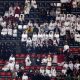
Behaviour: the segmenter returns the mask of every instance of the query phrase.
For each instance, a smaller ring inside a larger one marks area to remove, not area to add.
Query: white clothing
[[[74,67],[78,70],[79,70],[80,64],[79,63],[75,63],[77,64],[74,64]]]
[[[35,8],[37,8],[36,0],[32,0],[31,2],[31,6]]]
[[[27,39],[26,42],[26,47],[28,45],[32,45],[32,40],[31,39]]]
[[[69,45],[64,45],[64,50],[62,51],[67,51],[69,49]]]
[[[17,29],[13,29],[13,37],[17,37]]]
[[[15,64],[15,68],[18,72],[19,68],[19,64]]]
[[[47,58],[47,66],[51,66],[52,64],[52,58]]]
[[[45,70],[40,68],[40,72],[44,77],[45,71]]]
[[[57,55],[54,55],[53,60],[52,62],[55,63],[59,62],[57,60]]]
[[[14,16],[14,9],[11,7],[9,7],[9,17],[10,15]]]
[[[14,71],[14,63],[10,63],[8,64],[9,66],[9,70]]]
[[[27,75],[23,75],[22,78],[22,80],[28,80],[28,76]]]
[[[15,57],[10,56],[9,61],[12,61],[15,65]]]
[[[1,25],[3,28],[6,27],[6,22],[4,20],[1,24]]]
[[[69,65],[68,67],[68,64],[64,63],[63,67],[66,69],[68,69]]]
[[[22,25],[18,25],[18,29],[22,30]]]
[[[30,66],[31,64],[31,62],[30,57],[27,56],[25,60],[26,66]]]
[[[24,33],[22,35],[21,41],[24,42],[27,40],[28,35]]]
[[[43,58],[41,63],[47,63],[47,58]]]
[[[74,67],[73,63],[69,63],[71,64],[68,64],[69,67],[72,71]]]
[[[3,28],[1,32],[1,35],[7,35],[7,28]]]
[[[12,35],[12,29],[8,29],[8,35]]]
[[[8,71],[9,69],[9,65],[8,64],[6,65],[1,69],[4,71]]]
[[[51,75],[54,77],[58,76],[56,74],[56,69],[51,69]]]
[[[37,41],[37,36],[38,38],[37,34],[33,34],[32,41]]]
[[[65,76],[67,71],[66,69],[62,69],[62,72]]]

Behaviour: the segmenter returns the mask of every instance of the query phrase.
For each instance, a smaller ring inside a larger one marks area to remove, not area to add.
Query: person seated
[[[68,75],[65,73],[67,73],[67,69],[64,67],[62,70],[62,75],[64,76]]]
[[[66,42],[64,46],[63,52],[68,52],[69,50],[69,46]]]
[[[36,9],[37,7],[37,5],[36,0],[31,0],[31,6]]]
[[[26,41],[26,46],[32,46],[32,40],[29,36]]]
[[[25,72],[22,77],[22,80],[28,80],[28,77]]]
[[[30,0],[25,0],[25,5],[24,10],[24,14],[29,14],[31,7]]]
[[[21,41],[24,42],[26,41],[28,36],[26,32],[24,31],[21,38]]]
[[[51,70],[48,68],[50,67],[46,67],[45,75],[51,77]]]
[[[55,67],[51,67],[51,75],[52,77],[56,77],[57,75],[57,73]]]
[[[4,35],[2,36],[7,35],[7,30],[8,32],[7,28],[3,28],[1,31],[1,35]]]
[[[68,66],[67,62],[64,62],[63,67],[64,68],[68,69],[69,65]]]
[[[25,59],[26,66],[31,66],[31,62],[30,57],[28,54],[27,57]]]
[[[76,61],[75,65],[74,63],[74,68],[77,70],[79,70],[80,65],[79,61]]]
[[[40,67],[40,74],[44,76],[45,75],[45,71],[44,67]]]
[[[42,60],[41,64],[42,63],[43,64],[47,64],[47,57],[45,56]]]
[[[47,60],[47,66],[52,66],[52,59],[50,55],[48,55]]]
[[[9,59],[9,61],[13,61],[11,62],[15,64],[15,57],[13,55],[12,53]]]
[[[14,16],[14,8],[12,4],[9,8],[9,16],[12,16],[10,15]]]
[[[72,61],[69,61],[68,67],[73,71],[74,67],[74,63],[73,65]]]
[[[15,69],[14,65],[15,65],[12,60],[10,60],[8,66],[9,64],[9,69],[12,73]]]
[[[59,38],[60,36],[58,32],[55,32],[54,37],[56,38],[58,45],[60,40]]]
[[[18,71],[19,71],[20,66],[18,62],[16,62],[15,65],[15,70]]]
[[[19,21],[22,22],[24,21],[24,14],[21,13],[19,17]]]

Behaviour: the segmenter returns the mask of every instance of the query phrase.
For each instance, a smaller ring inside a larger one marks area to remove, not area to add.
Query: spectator
[[[50,67],[46,67],[45,75],[51,77],[51,70],[48,68]]]
[[[28,54],[25,60],[26,66],[31,66],[31,62],[30,57]]]
[[[25,72],[22,77],[22,80],[28,80],[28,77]]]
[[[69,67],[73,72],[74,66],[74,65],[71,60],[68,65],[69,65]]]
[[[40,74],[44,76],[45,75],[45,71],[44,67],[40,67]]]
[[[64,67],[62,70],[62,74],[64,77],[68,75],[65,74],[67,73],[67,69]]]
[[[36,0],[31,0],[31,6],[36,9],[37,7],[37,5]]]
[[[19,63],[17,61],[15,64],[15,70],[18,71],[19,71],[20,67]]]
[[[52,66],[52,59],[50,55],[48,55],[47,62],[47,66]]]
[[[55,67],[51,67],[51,76],[56,77],[57,75],[57,73]]]
[[[10,62],[15,64],[15,57],[13,55],[12,53],[9,59],[9,61],[12,61]]]
[[[74,63],[74,68],[77,70],[79,70],[80,65],[79,61],[76,61],[75,65]]]
[[[9,8],[9,16],[12,16],[10,15],[14,16],[14,8],[12,4]]]
[[[29,14],[31,7],[30,0],[26,0],[25,2],[24,13],[25,14]]]

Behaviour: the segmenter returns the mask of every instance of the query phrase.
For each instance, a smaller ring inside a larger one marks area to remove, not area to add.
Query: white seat
[[[22,25],[18,25],[18,29],[21,30],[22,30],[23,26],[22,28]]]
[[[17,29],[14,29],[13,32],[13,37],[17,37]]]
[[[27,29],[27,25],[23,25],[23,29]]]
[[[12,29],[8,29],[8,35],[12,35]]]

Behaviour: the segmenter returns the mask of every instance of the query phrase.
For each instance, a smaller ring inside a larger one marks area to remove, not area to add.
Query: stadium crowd
[[[20,78],[23,80],[27,80],[30,78],[32,78],[32,80],[39,80],[38,77],[39,75],[39,78],[42,77],[42,80],[47,77],[47,79],[46,80],[53,77],[56,80],[58,76],[59,78],[59,80],[75,80],[76,77],[78,79],[76,80],[80,80],[80,65],[79,60],[74,60],[74,61],[69,58],[69,51],[70,47],[69,45],[70,43],[74,44],[74,42],[80,42],[80,15],[76,15],[68,13],[69,14],[61,13],[61,8],[57,8],[56,11],[55,20],[51,20],[48,22],[41,23],[33,22],[30,20],[27,22],[25,22],[25,15],[29,15],[31,8],[36,9],[37,9],[37,4],[36,0],[26,0],[24,9],[19,6],[17,2],[14,7],[12,4],[7,12],[6,10],[4,16],[0,16],[0,30],[1,34],[0,36],[4,36],[2,37],[8,36],[9,38],[14,37],[16,38],[19,37],[18,31],[19,32],[20,30],[20,39],[21,43],[27,45],[25,46],[27,54],[31,53],[38,54],[47,54],[47,56],[42,57],[44,58],[37,57],[36,61],[34,57],[33,59],[28,55],[26,56],[24,61],[24,65],[21,64],[17,62],[15,56],[14,58],[14,54],[5,54],[7,55],[0,54],[1,59],[6,60],[8,60],[2,69],[2,70],[8,72],[6,71],[11,71],[12,74],[14,79],[16,78]],[[57,61],[57,57],[55,54],[59,54],[57,53],[61,50],[59,50],[59,46],[61,43],[61,38],[65,39],[64,40],[63,44],[64,44],[62,52],[63,55],[64,53],[65,59],[63,62],[59,63]],[[79,7],[80,2],[78,2],[75,0],[73,0],[72,3],[72,8],[76,10],[77,7]],[[66,3],[70,3],[66,1],[70,1],[71,3],[71,0],[61,0],[62,3],[57,4],[58,7],[64,6]],[[34,69],[36,70],[29,70],[25,71],[25,65],[26,67],[37,66],[37,68]],[[60,74],[57,70],[55,66],[52,65],[55,64],[58,66],[61,66],[62,68]],[[53,57],[52,58],[51,54],[54,54],[55,56]],[[23,52],[25,53],[24,49]],[[38,67],[39,65],[41,67]],[[33,73],[33,74],[30,73],[34,72]],[[36,75],[36,79],[35,77]]]

